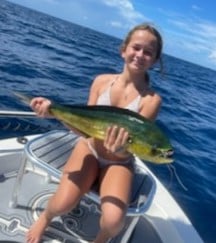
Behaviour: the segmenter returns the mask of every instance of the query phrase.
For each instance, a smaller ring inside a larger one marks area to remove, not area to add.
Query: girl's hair
[[[156,60],[159,60],[160,64],[161,73],[163,68],[163,64],[161,58],[161,57],[163,46],[163,41],[161,35],[157,29],[152,25],[148,23],[144,23],[139,25],[138,25],[134,27],[134,28],[129,31],[121,46],[121,51],[125,50],[125,49],[129,43],[131,39],[131,38],[134,33],[135,32],[139,30],[146,30],[153,34],[156,37],[157,41],[157,47]]]

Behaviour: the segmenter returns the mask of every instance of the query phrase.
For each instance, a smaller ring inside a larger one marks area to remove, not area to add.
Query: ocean
[[[43,14],[2,0],[0,0],[0,54],[1,58],[0,67],[0,78],[1,82],[0,91],[0,109],[13,110],[30,110],[27,106],[21,103],[14,95],[13,91],[20,91],[33,96],[45,96],[59,103],[72,104],[85,104],[92,80],[99,74],[106,73],[117,73],[121,71],[123,63],[119,53],[121,40],[72,23]],[[216,71],[205,68],[165,54],[163,55],[164,69],[163,75],[158,71],[158,67],[153,68],[150,72],[152,86],[164,98],[160,113],[156,122],[168,134],[175,151],[175,161],[173,165],[177,174],[171,173],[167,166],[148,164],[151,169],[171,193],[186,213],[205,243],[211,243],[216,242],[216,225],[215,221],[216,215],[216,182],[215,178],[216,172],[215,160],[216,156],[216,127],[215,123],[216,105],[216,96],[214,92],[216,85]],[[0,138],[20,133],[28,134],[46,131],[61,126],[58,122],[48,121],[39,119],[31,120],[16,118],[5,118],[0,118]]]

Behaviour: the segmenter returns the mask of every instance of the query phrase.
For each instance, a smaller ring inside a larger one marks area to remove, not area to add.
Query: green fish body
[[[58,120],[70,126],[91,137],[104,140],[106,131],[109,126],[114,125],[125,128],[129,134],[129,138],[126,146],[126,150],[142,159],[157,164],[170,163],[174,160],[170,157],[173,153],[172,147],[168,139],[158,126],[137,113],[126,109],[109,106],[101,106],[95,105],[91,106],[79,105],[72,105],[70,106],[53,104],[50,108],[51,114]],[[31,98],[23,94],[17,93],[13,93],[26,104],[30,103]]]
[[[57,119],[61,121],[69,126],[74,128],[88,135],[88,136],[103,140],[105,137],[105,133],[107,128],[112,125],[116,125],[124,128],[128,131],[129,135],[128,142],[126,146],[127,151],[131,152],[137,156],[141,159],[151,162],[159,164],[166,163],[170,163],[174,161],[170,158],[170,154],[172,154],[172,148],[170,142],[156,124],[146,119],[142,116],[132,111],[125,109],[109,106],[99,106],[95,105],[91,106],[77,105],[68,106],[60,105],[53,105],[50,109],[51,114]]]

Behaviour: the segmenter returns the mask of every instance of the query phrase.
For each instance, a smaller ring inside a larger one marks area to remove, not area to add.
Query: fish
[[[75,129],[86,135],[100,140],[104,140],[107,128],[113,125],[123,128],[128,131],[129,137],[125,147],[127,151],[133,154],[141,159],[151,163],[160,164],[172,163],[174,161],[172,156],[173,154],[173,148],[168,138],[159,126],[154,122],[149,120],[137,113],[127,109],[112,106],[100,105],[63,105],[52,102],[50,109],[50,112],[53,116],[56,119],[70,127]],[[17,96],[29,104],[31,98],[25,95],[16,93]]]

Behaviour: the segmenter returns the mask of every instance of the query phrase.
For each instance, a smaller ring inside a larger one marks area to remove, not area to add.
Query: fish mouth
[[[154,162],[158,164],[171,163],[174,161],[173,157],[172,157],[174,153],[173,149],[158,149],[156,150],[154,149],[150,152],[152,152],[151,156],[152,156]]]
[[[174,159],[173,158],[174,150],[172,149],[168,149],[170,150],[161,151],[161,156],[164,160],[165,161],[168,163],[172,163]]]
[[[172,158],[174,153],[174,150],[172,149],[167,150],[162,152],[163,157],[168,158]]]

